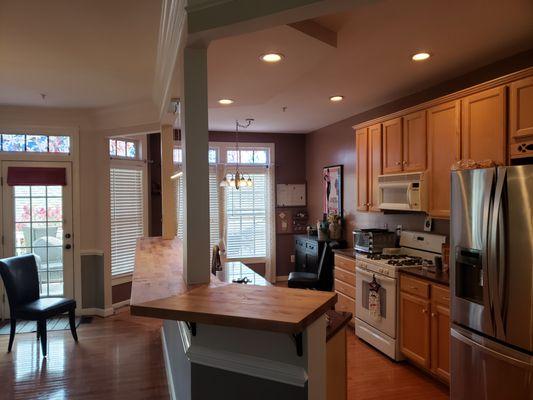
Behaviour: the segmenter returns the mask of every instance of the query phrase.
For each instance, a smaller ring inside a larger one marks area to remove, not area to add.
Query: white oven
[[[356,318],[364,322],[393,339],[396,339],[396,314],[397,292],[397,280],[377,273],[372,272],[356,267]],[[380,286],[379,290],[380,310],[379,315],[373,315],[369,310],[369,296],[370,286],[374,279]]]

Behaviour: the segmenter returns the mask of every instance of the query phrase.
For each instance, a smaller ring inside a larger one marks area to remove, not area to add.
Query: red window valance
[[[64,186],[67,184],[66,179],[66,168],[38,167],[8,167],[7,176],[7,184],[10,186],[48,186],[46,185]]]

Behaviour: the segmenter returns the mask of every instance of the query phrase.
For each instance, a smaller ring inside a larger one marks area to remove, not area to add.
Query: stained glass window
[[[2,151],[13,152],[25,152],[25,134],[2,134]]]
[[[119,140],[117,140],[116,143],[117,152],[117,156],[124,157],[126,156],[126,145],[125,141]]]
[[[119,139],[109,139],[109,152],[110,156],[114,157],[118,157],[131,158],[133,159],[138,157],[138,143],[134,141],[131,141]]]
[[[116,156],[116,140],[110,139],[109,144],[109,151],[111,156]]]
[[[26,135],[26,151],[31,152],[48,152],[48,136],[42,135]]]
[[[70,137],[68,136],[49,136],[49,152],[54,153],[70,153]]]
[[[209,149],[208,156],[208,162],[213,164],[216,163],[217,163],[218,154],[216,149]]]
[[[268,163],[268,155],[267,150],[261,149],[248,149],[246,150],[239,150],[239,152],[236,150],[227,150],[227,163],[234,164],[238,162],[242,164],[263,164],[263,165]]]
[[[136,148],[135,143],[131,142],[127,142],[126,147],[126,156],[131,158],[135,158],[136,156]]]

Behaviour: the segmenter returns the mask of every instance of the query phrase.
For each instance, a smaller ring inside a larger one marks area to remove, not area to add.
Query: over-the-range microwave
[[[414,172],[412,173],[406,173],[383,175],[378,176],[379,204],[379,208],[383,210],[391,210],[416,211],[427,212],[428,208],[427,202],[428,194],[427,181],[425,172]]]

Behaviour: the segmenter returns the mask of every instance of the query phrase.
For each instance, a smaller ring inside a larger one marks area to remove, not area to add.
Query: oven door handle
[[[356,267],[356,273],[358,273],[364,276],[369,277],[371,278],[375,276],[376,278],[381,280],[386,281],[393,283],[394,283],[395,279],[393,278],[387,277],[381,274],[373,272],[369,272],[360,268],[361,267]]]

